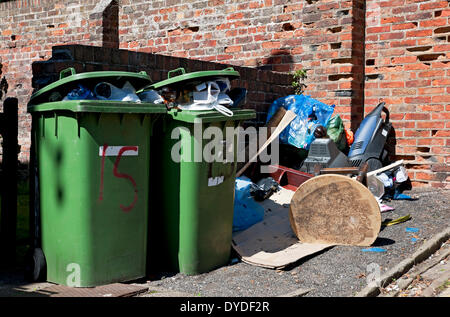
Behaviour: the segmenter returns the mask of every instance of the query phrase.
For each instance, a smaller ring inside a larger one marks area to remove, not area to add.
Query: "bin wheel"
[[[26,279],[33,282],[44,281],[46,280],[46,262],[44,254],[41,248],[33,248],[27,257],[25,271],[25,275]]]

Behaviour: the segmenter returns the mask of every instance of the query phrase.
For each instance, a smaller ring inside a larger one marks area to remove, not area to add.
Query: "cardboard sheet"
[[[243,231],[233,233],[233,238],[232,245],[234,249],[245,263],[272,269],[281,269],[305,257],[333,246],[328,244],[317,244],[301,243],[295,235],[291,228],[289,220],[289,205],[294,192],[283,188],[261,203],[265,210],[264,220]]]

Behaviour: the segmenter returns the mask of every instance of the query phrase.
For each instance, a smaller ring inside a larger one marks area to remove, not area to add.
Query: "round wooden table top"
[[[344,245],[370,246],[377,238],[381,225],[381,214],[378,202],[369,189],[359,182],[347,176],[332,174],[315,176],[303,183],[296,191],[291,201],[290,208],[290,221],[292,229],[301,242]]]

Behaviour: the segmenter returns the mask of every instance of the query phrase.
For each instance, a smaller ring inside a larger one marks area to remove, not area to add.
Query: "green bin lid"
[[[168,86],[175,88],[181,88],[188,83],[193,84],[200,83],[214,78],[223,77],[233,79],[239,78],[240,74],[231,67],[221,70],[200,71],[196,72],[186,73],[185,68],[178,68],[174,70],[168,72],[168,79],[149,85],[142,89],[142,91],[149,90],[151,89],[156,90]],[[173,75],[177,73],[181,73],[181,75],[175,76]]]
[[[160,105],[144,103],[136,103],[119,101],[103,100],[67,100],[69,101],[55,102],[49,102],[28,106],[28,112],[32,113],[34,112],[57,111],[65,111],[89,113],[114,113],[118,114],[131,113],[145,114],[156,113],[166,113],[167,111],[165,105]]]
[[[181,121],[189,123],[195,123],[199,121],[206,123],[213,122],[228,121],[232,120],[233,121],[254,119],[256,116],[255,110],[249,109],[231,109],[233,112],[233,116],[230,117],[226,116],[215,110],[198,111],[190,110],[185,110],[171,109],[166,113],[170,116],[175,120]]]
[[[29,104],[36,104],[48,102],[51,94],[57,91],[63,99],[72,89],[76,88],[78,84],[81,84],[92,91],[97,83],[105,81],[120,88],[128,81],[135,89],[137,91],[152,83],[151,79],[145,72],[133,73],[135,72],[115,71],[106,71],[88,72],[76,74],[75,69],[73,68],[68,68],[60,72],[60,79],[44,87],[36,92],[31,96]]]

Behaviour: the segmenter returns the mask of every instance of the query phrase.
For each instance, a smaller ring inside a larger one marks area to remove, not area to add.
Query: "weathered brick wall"
[[[92,45],[102,45],[103,39],[103,22],[102,15],[110,1],[104,1],[86,0],[81,6],[78,1],[57,1],[24,0],[0,3],[0,91],[0,109],[2,105],[2,100],[8,97],[17,97],[19,102],[19,143],[22,148],[18,158],[22,162],[27,162],[29,155],[31,118],[26,112],[26,105],[33,90],[31,82],[32,76],[31,64],[35,61],[47,59],[51,57],[52,46],[67,43],[88,43]]]
[[[124,0],[120,2],[119,38],[121,48],[204,60],[285,72],[303,68],[308,69],[308,86],[306,93],[327,103],[336,105],[336,111],[342,114],[343,118],[349,126],[351,116],[354,129],[358,126],[363,114],[363,107],[364,19],[364,0],[329,1],[321,0],[271,0],[235,1],[215,0],[204,1],[194,0],[141,1]]]
[[[448,1],[430,0],[394,0],[390,1],[370,0],[179,0],[103,0],[99,1],[47,0],[23,0],[0,3],[0,84],[1,98],[18,96],[19,102],[19,136],[22,149],[20,159],[25,162],[28,158],[30,120],[25,106],[32,91],[31,74],[31,62],[47,60],[52,56],[51,46],[65,44],[82,44],[124,49],[183,58],[183,64],[188,59],[192,59],[285,73],[301,68],[308,69],[306,93],[328,104],[335,104],[346,125],[355,131],[366,113],[381,100],[385,100],[392,114],[396,138],[391,140],[397,158],[405,158],[411,177],[416,185],[448,186],[449,158],[449,58]],[[260,76],[241,84],[248,85],[250,106],[257,109],[259,122],[264,121],[267,108],[274,98],[283,94],[286,87],[274,86],[274,76],[241,68],[249,76]],[[100,60],[120,57],[103,57],[101,51],[82,51],[89,56],[77,56],[78,61],[93,55],[94,62],[79,66],[85,71],[97,69]],[[53,54],[53,59],[67,58],[63,53]],[[162,73],[155,72],[153,80],[159,80]],[[43,76],[40,85],[50,78]],[[180,63],[175,59],[167,65]],[[119,67],[126,66],[125,58]],[[261,81],[260,77],[272,76]]]
[[[405,159],[415,186],[427,184],[439,187],[448,185],[450,166],[450,44],[450,2],[446,1],[403,0],[383,1],[367,0],[366,57],[365,110],[370,111],[379,101],[384,100],[389,108],[395,132],[395,149],[397,157]]]

